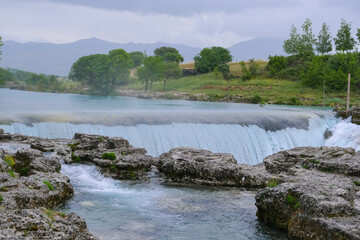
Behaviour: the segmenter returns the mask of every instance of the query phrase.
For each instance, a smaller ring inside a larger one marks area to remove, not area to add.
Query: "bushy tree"
[[[182,75],[182,71],[180,68],[178,63],[174,62],[165,62],[164,65],[164,76],[163,80],[164,84],[164,88],[162,89],[166,90],[166,82],[171,79],[177,79],[181,77]]]
[[[231,55],[229,50],[221,47],[213,47],[211,48],[204,48],[198,55],[194,57],[195,67],[198,72],[202,73],[206,73],[212,71],[218,66],[222,64],[225,64],[232,61],[233,57]]]
[[[184,61],[184,59],[178,51],[177,49],[170,47],[163,46],[154,50],[154,52],[155,56],[159,56],[165,62],[174,62],[179,63]]]
[[[351,24],[346,22],[344,19],[342,19],[340,28],[337,33],[337,36],[334,40],[337,52],[338,51],[343,51],[341,52],[349,51],[353,50],[354,46],[355,46],[356,42],[352,36],[351,35]]]
[[[324,54],[332,51],[332,43],[331,36],[329,30],[329,26],[324,22],[322,26],[322,28],[320,32],[319,31],[318,39],[316,43],[316,49],[318,53]]]
[[[224,79],[228,81],[228,85],[230,82],[231,76],[230,69],[228,64],[220,64],[218,67],[218,71],[221,72],[222,75]]]
[[[145,57],[143,52],[137,51],[133,52],[131,52],[129,53],[130,57],[134,64],[134,67],[138,67],[139,66],[143,63],[144,57]]]
[[[147,91],[149,87],[149,83],[156,81],[159,81],[165,77],[165,70],[164,72],[165,65],[160,56],[149,56],[145,57],[143,65],[138,69],[137,73],[138,79],[144,82],[145,82],[145,91]]]
[[[357,33],[356,33],[359,45],[360,43],[360,29],[357,29]]]
[[[111,50],[108,55],[109,73],[109,78],[107,84],[106,84],[108,88],[107,92],[110,93],[113,88],[114,87],[115,87],[119,84],[125,84],[127,83],[129,79],[130,73],[129,69],[133,67],[134,64],[130,57],[130,56],[125,50],[121,49],[114,49],[116,50]]]

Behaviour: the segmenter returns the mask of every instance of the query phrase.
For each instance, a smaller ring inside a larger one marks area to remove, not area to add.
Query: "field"
[[[241,67],[239,63],[230,63],[230,69],[234,77],[230,82],[225,81],[220,73],[216,76],[214,72],[172,80],[166,83],[166,91],[178,91],[187,93],[191,95],[196,95],[198,94],[206,96],[203,100],[216,101],[223,100],[243,102],[256,102],[282,104],[301,105],[311,105],[318,106],[323,104],[323,90],[314,88],[305,88],[298,82],[260,77],[245,81],[241,79]],[[340,93],[326,92],[325,104],[328,106],[344,106],[346,101],[346,92]],[[131,84],[121,88],[123,89],[144,90],[144,84],[132,78]],[[164,86],[163,82],[154,82],[150,90],[157,91],[164,91]],[[360,105],[359,93],[352,93],[352,104]],[[193,63],[181,64],[181,68],[186,69],[195,67]],[[263,61],[257,61],[262,71],[266,66],[267,62]]]

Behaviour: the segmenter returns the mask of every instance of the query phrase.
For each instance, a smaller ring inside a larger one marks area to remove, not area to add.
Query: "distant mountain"
[[[251,40],[247,41],[238,43],[228,48],[234,57],[234,61],[248,60],[253,58],[256,59],[260,59],[267,60],[270,55],[284,55],[283,48],[282,49],[283,44],[283,40],[279,39],[265,38],[258,38]]]
[[[2,50],[2,58],[0,62],[0,66],[12,68],[38,73],[53,74],[61,76],[67,76],[72,65],[79,57],[99,53],[107,53],[111,50],[121,48],[128,52],[137,51],[146,51],[147,55],[152,55],[154,50],[159,47],[164,46],[173,47],[179,50],[180,54],[184,57],[185,62],[191,62],[194,56],[200,52],[201,48],[192,47],[180,44],[170,44],[161,42],[153,43],[127,43],[123,44],[110,42],[94,38],[77,41],[66,44],[36,43],[31,42],[27,43],[20,43],[13,41],[5,41]],[[273,39],[256,39],[239,43],[229,48],[236,61],[245,60],[252,58],[259,59],[267,59],[268,55],[282,54],[282,41]]]

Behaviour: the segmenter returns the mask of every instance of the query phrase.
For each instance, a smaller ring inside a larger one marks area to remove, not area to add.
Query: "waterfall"
[[[13,123],[10,125],[0,125],[6,132],[49,138],[66,138],[71,139],[76,132],[104,135],[112,137],[119,136],[129,140],[132,145],[145,148],[151,156],[157,156],[175,147],[190,147],[209,150],[213,152],[223,152],[233,154],[239,163],[253,164],[260,163],[267,156],[282,150],[288,149],[301,146],[321,146],[325,144],[324,133],[326,130],[331,128],[339,121],[331,115],[326,115],[322,117],[318,116],[310,117],[307,129],[288,127],[284,126],[282,130],[266,130],[256,125],[226,124],[177,123],[158,125],[138,124],[134,126],[111,126],[88,124],[80,124],[49,122],[34,123],[30,126],[20,123]]]
[[[360,151],[360,125],[358,125],[351,123],[351,118],[348,119],[343,121],[342,121],[333,127],[332,132],[332,136],[328,139],[326,140],[325,145],[327,146],[331,146],[350,147],[354,148],[356,151]]]

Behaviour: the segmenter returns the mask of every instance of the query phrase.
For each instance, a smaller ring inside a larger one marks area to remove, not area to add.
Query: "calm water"
[[[175,147],[186,146],[206,149],[216,152],[225,152],[234,154],[238,162],[252,164],[261,162],[264,157],[281,150],[299,146],[314,146],[331,145],[350,146],[360,149],[360,127],[335,118],[331,111],[311,108],[268,106],[261,108],[257,105],[245,104],[213,103],[181,101],[152,100],[118,97],[97,97],[91,96],[27,92],[4,89],[0,89],[0,127],[9,132],[52,138],[58,137],[71,138],[75,132],[79,132],[126,137],[134,146],[146,148],[149,154],[156,156]],[[284,234],[268,227],[257,221],[254,197],[255,193],[239,189],[226,189],[185,186],[165,186],[159,179],[153,178],[150,183],[137,184],[105,178],[92,165],[74,165],[63,165],[62,172],[70,177],[75,190],[75,196],[61,209],[68,212],[74,212],[85,218],[91,232],[103,239],[287,239]],[[324,132],[328,129],[332,130],[333,136],[329,139],[324,139]]]

